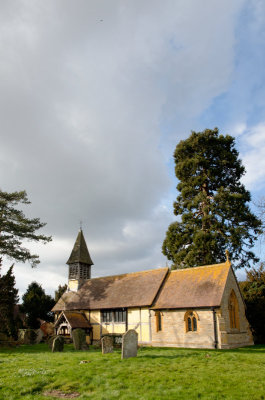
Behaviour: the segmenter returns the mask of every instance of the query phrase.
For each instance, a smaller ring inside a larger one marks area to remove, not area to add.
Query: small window
[[[102,311],[102,322],[103,322],[107,323],[112,322],[112,311]]]
[[[159,332],[157,331],[162,331],[162,313],[159,311],[158,310],[155,314],[156,320],[156,331]]]
[[[114,313],[114,322],[118,322],[122,323],[126,322],[126,311],[124,310],[115,310]]]
[[[192,331],[192,324],[191,317],[188,317],[188,331]]]
[[[184,319],[186,326],[186,332],[193,332],[197,331],[198,321],[198,317],[196,313],[192,311],[187,311],[185,314]]]
[[[194,316],[192,320],[193,324],[193,331],[197,331],[197,320],[195,316]]]

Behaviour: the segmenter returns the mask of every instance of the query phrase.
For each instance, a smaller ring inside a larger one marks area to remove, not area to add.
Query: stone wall
[[[240,290],[233,272],[231,268],[228,275],[227,283],[224,292],[221,304],[221,308],[217,315],[219,332],[220,348],[232,348],[250,345],[254,344],[248,321],[245,314],[245,308],[240,291]],[[239,311],[239,329],[231,329],[230,327],[229,306],[228,308],[229,299],[232,289],[234,290],[236,296],[238,301]]]
[[[161,310],[162,314],[162,330],[157,332],[156,329],[156,321],[155,312],[151,310],[152,342],[152,346],[179,347],[202,348],[214,348],[214,336],[213,313],[211,310],[195,309],[198,316],[198,322],[197,331],[193,332],[186,332],[186,325],[184,319],[185,314],[187,310]]]

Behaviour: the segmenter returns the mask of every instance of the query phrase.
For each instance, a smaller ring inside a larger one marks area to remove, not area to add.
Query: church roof
[[[220,306],[231,263],[227,260],[225,263],[207,266],[197,267],[184,269],[174,270],[169,273],[152,309],[192,308],[207,307]]]
[[[60,314],[60,315],[55,323],[55,327],[56,326],[60,323],[62,317],[64,316],[70,325],[72,329],[79,328],[87,328],[91,327],[90,323],[89,322],[86,318],[84,314],[80,312],[75,311],[77,312],[64,311],[64,312]]]
[[[77,238],[70,256],[67,262],[67,264],[77,263],[78,262],[91,265],[94,265],[91,259],[85,240],[82,230],[80,228]]]
[[[71,310],[100,309],[119,308],[151,306],[152,305],[162,283],[168,272],[168,268],[162,268],[151,270],[138,272],[92,279],[85,282],[77,292],[65,292],[54,307],[53,311]]]
[[[221,305],[222,298],[231,264],[228,259],[225,263],[170,271],[166,268],[157,269],[120,275],[97,278],[87,280],[77,292],[72,291],[64,293],[55,306],[52,311],[75,310],[87,310],[140,307],[149,306],[153,309],[173,309],[211,307],[217,307]]]

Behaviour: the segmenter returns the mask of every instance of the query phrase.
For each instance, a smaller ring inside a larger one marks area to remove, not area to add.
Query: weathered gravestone
[[[50,337],[49,338],[47,342],[50,349],[52,350],[53,343],[54,339],[58,336],[57,335],[53,335]]]
[[[110,336],[105,336],[101,339],[102,349],[102,354],[112,353],[113,351],[113,338]]]
[[[21,344],[35,344],[36,339],[37,335],[35,330],[31,329],[19,329],[18,332],[18,339]]]
[[[64,338],[61,336],[56,336],[53,341],[52,348],[52,352],[62,352],[64,348]]]
[[[122,337],[122,353],[121,357],[122,359],[126,358],[135,357],[137,356],[138,338],[138,334],[135,330],[131,329],[130,328]]]
[[[44,334],[42,330],[40,329],[39,329],[35,331],[36,335],[35,342],[35,344],[39,344],[43,339],[44,338]]]
[[[88,350],[88,346],[86,342],[86,335],[84,330],[79,328],[72,331],[72,337],[75,350]]]

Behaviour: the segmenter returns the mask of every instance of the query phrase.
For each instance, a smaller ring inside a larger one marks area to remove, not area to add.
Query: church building
[[[68,284],[68,291],[64,293],[52,310],[55,314],[55,327],[56,333],[71,337],[72,329],[81,328],[85,330],[88,343],[97,343],[104,335],[112,335],[117,343],[128,329],[135,329],[138,333],[139,344],[153,346],[227,349],[254,344],[248,322],[245,315],[245,306],[237,280],[227,254],[226,262],[218,264],[170,271],[168,267],[91,279],[91,268],[93,264],[81,229],[67,263],[69,267]]]

